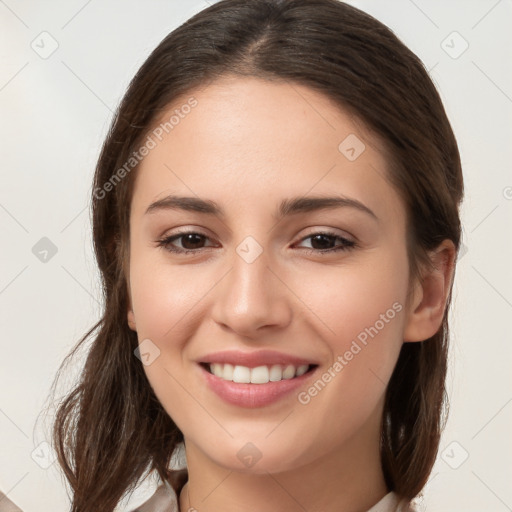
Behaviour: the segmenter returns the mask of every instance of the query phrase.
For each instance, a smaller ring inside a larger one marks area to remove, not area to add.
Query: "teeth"
[[[249,368],[241,366],[236,366],[234,367],[233,376],[233,382],[240,383],[250,383],[251,381],[251,371]]]
[[[288,365],[283,371],[282,379],[290,379],[294,377],[295,375],[295,367],[292,365]]]
[[[307,372],[309,365],[301,365],[303,366],[299,366],[296,371],[295,376],[300,376]]]
[[[269,369],[265,366],[261,366],[250,369],[250,382],[256,384],[260,384],[269,382]],[[245,369],[248,370],[248,368]]]
[[[303,365],[296,367],[293,365],[280,366],[282,365],[262,366],[251,368],[238,365],[234,366],[230,364],[211,363],[209,366],[211,373],[224,380],[231,381],[238,383],[243,383],[264,384],[270,382],[275,382],[301,376],[307,372],[309,365]]]
[[[223,375],[226,380],[233,380],[234,367],[230,364],[227,364],[223,365],[219,364],[220,369],[223,371]]]
[[[270,369],[270,376],[269,380],[272,381],[280,381],[282,378],[282,367],[279,365],[273,365]]]

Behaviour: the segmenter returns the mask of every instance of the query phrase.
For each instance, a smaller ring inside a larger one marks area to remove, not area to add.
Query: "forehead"
[[[363,124],[324,95],[305,86],[294,83],[269,81],[251,77],[225,77],[208,85],[194,90],[174,101],[156,123],[150,135],[155,145],[143,159],[137,171],[132,208],[142,214],[149,203],[170,193],[214,199],[226,204],[264,207],[269,201],[276,202],[288,197],[311,193],[326,194],[334,191],[374,205],[376,210],[393,215],[401,214],[400,200],[386,178],[387,166],[383,145]]]

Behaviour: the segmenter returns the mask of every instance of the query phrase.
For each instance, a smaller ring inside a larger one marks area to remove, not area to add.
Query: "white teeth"
[[[260,384],[269,382],[269,371],[267,367],[265,366],[260,366],[251,369],[251,377],[250,382],[256,384]]]
[[[280,366],[282,365],[262,366],[251,368],[238,365],[234,366],[230,364],[211,363],[209,366],[211,373],[224,380],[231,381],[238,383],[242,383],[265,384],[269,382],[274,382],[291,379],[295,377],[299,377],[307,372],[309,365],[303,365],[296,367],[293,365]]]
[[[223,370],[223,374],[222,375],[225,380],[229,380],[232,381],[233,379],[234,368],[233,365],[229,364],[224,364]],[[221,367],[222,369],[222,365],[218,365]]]
[[[247,367],[239,366],[238,365],[234,367],[233,376],[233,382],[240,383],[250,383],[251,381],[251,369]]]
[[[282,379],[290,379],[294,377],[295,375],[295,367],[292,365],[288,365],[283,371]]]
[[[270,375],[269,380],[272,381],[278,381],[282,380],[282,367],[279,365],[273,365],[270,369]]]
[[[308,369],[309,365],[301,365],[303,366],[299,366],[296,371],[296,375],[297,377],[302,375],[306,373]]]
[[[223,365],[218,363],[213,363],[211,364],[210,365],[210,370],[214,375],[219,376],[219,377],[223,375]]]

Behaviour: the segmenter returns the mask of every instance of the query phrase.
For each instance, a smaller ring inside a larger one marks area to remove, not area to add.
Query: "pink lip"
[[[246,352],[229,350],[207,354],[196,361],[203,363],[216,363],[238,365],[245,366],[251,368],[266,365],[274,365],[274,364],[299,366],[304,365],[317,364],[316,362],[294,356],[271,350],[261,350],[253,352]]]
[[[240,407],[251,408],[263,407],[279,400],[305,384],[305,381],[316,371],[314,370],[302,375],[302,376],[276,382],[269,382],[265,384],[258,384],[238,383],[224,380],[210,373],[200,365],[199,367],[209,387],[221,398],[229,403]]]
[[[317,368],[312,369],[299,377],[263,384],[237,383],[219,378],[211,373],[204,367],[204,363],[216,363],[246,366],[252,368],[259,366],[277,364],[284,365],[291,364],[297,367],[303,365],[316,365],[316,363],[300,358],[269,350],[264,350],[251,353],[246,353],[238,351],[227,351],[208,354],[201,358],[198,365],[202,375],[210,389],[226,402],[240,407],[255,408],[269,405],[283,398],[299,388],[305,386],[305,382],[315,373]]]

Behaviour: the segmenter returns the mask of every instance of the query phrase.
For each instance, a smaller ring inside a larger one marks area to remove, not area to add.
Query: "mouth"
[[[318,371],[320,362],[308,356],[303,356],[271,350],[260,350],[252,352],[246,352],[238,350],[225,350],[204,355],[196,361],[202,381],[210,390],[225,402],[238,407],[251,408],[269,406],[286,399],[291,399],[295,391],[308,385]]]
[[[200,364],[206,371],[224,381],[245,384],[267,384],[270,382],[278,382],[288,380],[296,379],[315,370],[318,365],[314,364],[309,364],[295,365],[289,364],[283,365],[279,364],[267,365],[262,365],[254,367],[224,363],[212,363],[204,362]]]

